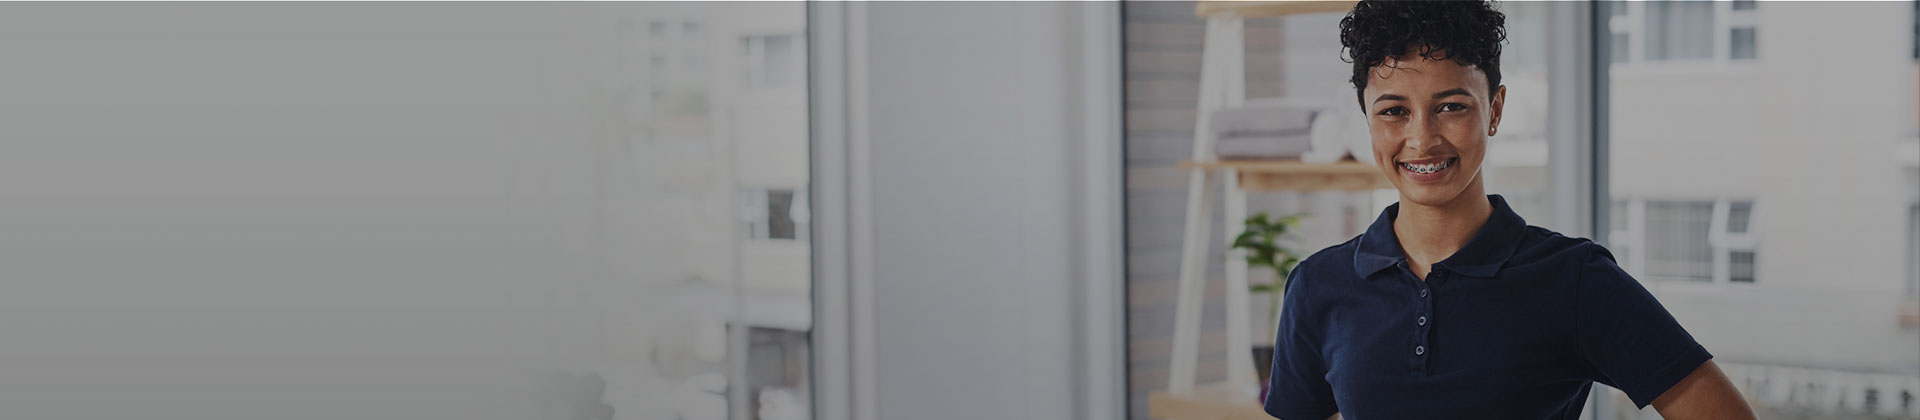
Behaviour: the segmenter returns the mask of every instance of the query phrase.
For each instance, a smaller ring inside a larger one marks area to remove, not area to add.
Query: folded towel
[[[1247,101],[1243,106],[1216,111],[1211,117],[1212,130],[1215,137],[1215,155],[1224,158],[1296,158],[1309,151],[1311,122],[1315,112],[1314,108],[1270,99]]]

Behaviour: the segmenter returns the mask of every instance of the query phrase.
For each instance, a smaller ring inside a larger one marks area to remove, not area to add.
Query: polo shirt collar
[[[1493,209],[1488,220],[1464,248],[1435,264],[1436,268],[1473,277],[1492,278],[1513,253],[1527,222],[1512,211],[1501,195],[1487,195]],[[1393,227],[1399,203],[1388,206],[1360,238],[1353,262],[1354,271],[1362,279],[1370,278],[1373,274],[1404,261],[1405,256],[1399,245]]]

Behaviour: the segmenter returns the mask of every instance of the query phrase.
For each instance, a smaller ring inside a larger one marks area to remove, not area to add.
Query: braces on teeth
[[[1424,174],[1429,174],[1437,172],[1450,166],[1453,159],[1447,159],[1436,163],[1430,164],[1418,165],[1406,163],[1401,163],[1401,166],[1413,172]]]

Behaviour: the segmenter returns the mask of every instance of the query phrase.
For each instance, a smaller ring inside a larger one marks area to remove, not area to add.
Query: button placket
[[[1430,271],[1428,278],[1424,281],[1413,273],[1404,257],[1397,264],[1405,274],[1407,280],[1415,289],[1413,294],[1414,300],[1413,310],[1414,320],[1411,354],[1409,361],[1414,375],[1426,375],[1430,367],[1430,362],[1428,342],[1431,307],[1432,289],[1435,272]]]
[[[1418,283],[1416,311],[1414,320],[1416,337],[1413,352],[1418,370],[1423,373],[1430,369],[1431,363],[1430,350],[1427,345],[1431,334],[1431,318],[1433,303],[1433,287],[1445,274],[1439,270],[1430,270],[1426,280]]]

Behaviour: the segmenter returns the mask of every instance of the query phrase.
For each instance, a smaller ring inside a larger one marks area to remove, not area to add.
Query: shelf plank
[[[1231,15],[1246,18],[1276,17],[1296,14],[1334,12],[1348,12],[1358,1],[1296,0],[1269,0],[1265,1],[1247,0],[1207,0],[1197,2],[1196,15],[1203,18],[1221,15]]]
[[[1353,191],[1383,189],[1394,189],[1392,185],[1376,167],[1351,160],[1324,164],[1302,162],[1294,160],[1222,160],[1211,162],[1182,161],[1178,166],[1190,170],[1234,170],[1238,172],[1241,188],[1250,191],[1315,191],[1334,190]]]

